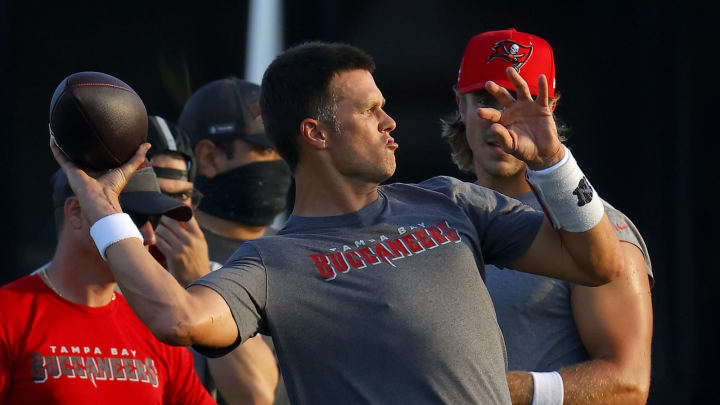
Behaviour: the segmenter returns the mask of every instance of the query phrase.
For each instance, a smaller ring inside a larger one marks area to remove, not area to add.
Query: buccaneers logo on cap
[[[532,42],[527,46],[522,45],[510,40],[504,40],[496,43],[493,47],[493,51],[488,59],[488,64],[492,59],[499,58],[512,64],[512,67],[519,73],[523,65],[528,61],[532,54],[533,48]]]

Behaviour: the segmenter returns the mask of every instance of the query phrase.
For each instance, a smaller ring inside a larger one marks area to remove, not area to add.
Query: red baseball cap
[[[538,78],[540,74],[546,74],[549,86],[549,97],[554,97],[555,87],[555,68],[552,48],[547,41],[535,35],[519,32],[511,28],[506,30],[490,31],[479,34],[472,38],[467,45],[461,64],[458,76],[458,87],[460,95],[466,93],[484,88],[486,81],[490,80],[509,90],[514,91],[515,87],[507,77],[505,70],[509,66],[514,68],[527,83],[532,95],[537,95],[538,89]]]

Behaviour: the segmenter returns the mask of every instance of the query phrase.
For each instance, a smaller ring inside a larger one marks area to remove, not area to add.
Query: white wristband
[[[554,371],[552,372],[532,372],[530,373],[533,379],[534,386],[533,389],[533,397],[531,405],[562,405],[564,397],[564,390],[562,378],[560,374]]]
[[[90,232],[91,236],[95,243],[103,259],[106,260],[105,251],[109,246],[121,240],[129,238],[137,238],[143,243],[143,238],[137,227],[132,221],[129,215],[125,213],[116,213],[104,217],[95,222],[91,227]]]
[[[589,230],[600,222],[604,213],[604,208],[601,200],[578,166],[569,149],[565,148],[565,154],[561,161],[548,168],[537,171],[526,169],[526,175],[527,179],[555,229],[564,229],[571,232],[583,232]]]

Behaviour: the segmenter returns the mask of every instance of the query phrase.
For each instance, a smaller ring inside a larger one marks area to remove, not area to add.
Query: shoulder
[[[38,275],[29,275],[16,280],[0,287],[0,302],[9,304],[13,303],[13,306],[26,300],[34,298],[42,289],[43,282]],[[9,306],[0,305],[5,308]]]
[[[41,294],[43,287],[43,282],[35,275],[30,275],[17,280],[0,287],[0,308],[4,308],[0,312],[0,344],[5,345],[22,344],[25,335],[32,330],[26,326],[34,323],[34,318],[52,303],[47,299],[42,298],[50,295],[49,291],[45,294]],[[5,310],[8,308],[12,308],[12,310]]]
[[[424,194],[429,196],[442,197],[456,202],[471,199],[481,198],[485,199],[490,198],[495,198],[498,193],[474,183],[466,182],[456,178],[448,176],[435,176],[417,184],[395,183],[385,186],[381,186],[383,191],[390,194],[397,193],[401,193],[405,195],[409,193]]]
[[[273,235],[268,235],[255,239],[246,241],[236,249],[234,253],[229,257],[227,263],[230,263],[237,260],[242,259],[256,260],[261,258],[261,251],[280,242],[281,236]]]
[[[465,182],[456,178],[448,176],[435,176],[416,184],[415,186],[424,190],[439,192],[446,194],[471,191],[475,187],[480,187],[472,183]]]

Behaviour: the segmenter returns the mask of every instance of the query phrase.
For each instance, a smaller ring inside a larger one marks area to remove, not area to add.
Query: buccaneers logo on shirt
[[[522,45],[510,40],[505,40],[497,42],[493,47],[491,54],[488,59],[488,63],[493,59],[498,58],[509,62],[515,70],[519,73],[523,65],[528,61],[532,54],[533,48],[532,42],[527,46]]]

